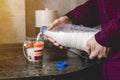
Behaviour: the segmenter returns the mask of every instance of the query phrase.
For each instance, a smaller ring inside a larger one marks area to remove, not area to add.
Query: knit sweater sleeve
[[[120,41],[119,43],[120,39],[120,15],[112,19],[109,23],[104,25],[100,32],[98,32],[95,36],[96,41],[100,44],[107,47],[118,48],[120,48]]]
[[[66,16],[71,20],[73,24],[80,25],[81,24],[85,26],[91,27],[99,25],[99,21],[100,23],[99,18],[99,13],[98,9],[97,0],[88,0],[85,4],[78,6],[74,9],[67,13]]]

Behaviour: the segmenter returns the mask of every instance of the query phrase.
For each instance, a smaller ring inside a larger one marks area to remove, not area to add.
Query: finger
[[[105,50],[107,49],[103,50],[102,53],[101,51],[102,57],[106,58],[108,55],[109,54],[111,53],[110,49]]]
[[[100,59],[104,57],[102,55],[98,55],[98,59]]]
[[[58,43],[53,43],[54,45],[59,47],[61,45]]]
[[[97,58],[98,52],[93,52],[95,51],[91,52],[90,56],[89,54],[89,59],[94,59],[96,56]]]
[[[57,19],[46,29],[51,30],[57,26],[58,26],[59,22],[59,20]]]
[[[101,56],[105,58],[107,57],[107,53],[106,53]]]
[[[106,51],[106,54],[104,55],[108,56],[108,54],[112,53],[112,51],[109,47]]]
[[[61,49],[63,49],[63,46],[60,46]]]
[[[98,55],[98,59],[104,58],[107,57],[108,52],[105,47],[103,50],[99,51]]]
[[[55,43],[56,41],[51,38],[48,38],[48,39],[50,42]]]
[[[86,50],[85,51],[89,54],[90,54],[91,50],[89,46],[86,46]]]
[[[103,57],[106,58],[108,54],[109,53],[105,53],[104,55],[103,53]]]

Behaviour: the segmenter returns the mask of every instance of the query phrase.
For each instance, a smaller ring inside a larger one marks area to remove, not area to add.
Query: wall
[[[78,5],[82,4],[88,0],[25,0],[26,2],[25,1],[26,5],[26,33],[27,37],[35,37],[36,36],[36,32],[38,32],[38,29],[35,28],[35,10],[39,10],[47,8],[50,9],[54,10],[58,10],[59,17],[60,16],[62,16],[63,15],[72,9],[73,9]]]
[[[0,45],[3,44],[10,44],[23,43],[24,40],[26,36],[29,37],[35,37],[36,35],[37,30],[39,30],[34,27],[35,25],[35,10],[39,10],[44,9],[47,7],[49,9],[53,9],[58,10],[59,17],[60,16],[61,16],[65,14],[67,12],[72,9],[76,6],[85,2],[86,0],[56,0],[52,1],[54,0],[0,0]],[[26,17],[25,15],[26,13]]]
[[[25,0],[0,0],[0,44],[11,44],[22,43],[24,41],[25,37]]]

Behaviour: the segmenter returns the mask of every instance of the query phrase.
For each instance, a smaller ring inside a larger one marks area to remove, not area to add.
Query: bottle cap
[[[43,35],[47,27],[46,26],[42,26],[41,30],[42,34]]]
[[[66,68],[68,65],[68,63],[63,61],[64,62],[60,62],[56,63],[56,67],[59,68]]]

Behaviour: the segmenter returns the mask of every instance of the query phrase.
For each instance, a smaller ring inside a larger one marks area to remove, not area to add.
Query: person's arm
[[[84,4],[79,6],[74,9],[66,14],[64,15],[66,16],[71,20],[73,24],[80,25],[81,24],[85,26],[92,27],[99,25],[99,21],[100,23],[99,18],[99,14],[97,0],[89,0]]]
[[[116,48],[120,47],[120,41],[119,43],[120,39],[120,15],[114,18],[107,24],[103,26],[102,30],[95,35],[95,38],[97,42],[103,46],[109,47]]]
[[[111,50],[116,49],[114,50],[120,49],[120,41],[119,43],[120,39],[120,15],[115,17],[110,21],[110,22],[104,25],[103,26],[102,30],[95,34],[95,37],[93,37],[87,41],[86,49],[85,51],[90,55],[89,58],[92,59],[96,57],[98,57],[100,59],[104,57],[107,57],[111,52]]]

